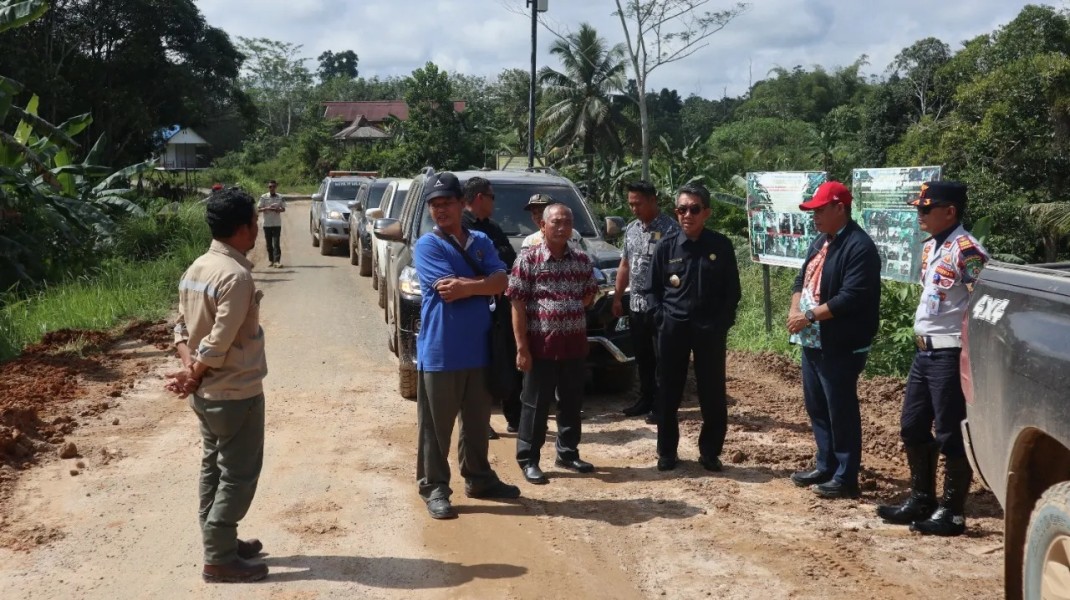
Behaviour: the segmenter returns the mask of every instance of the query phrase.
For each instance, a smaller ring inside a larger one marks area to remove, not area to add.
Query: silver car
[[[321,183],[320,187],[312,196],[309,227],[313,247],[319,247],[321,255],[329,255],[335,247],[344,248],[348,254],[349,247],[349,203],[355,200],[361,183],[371,181],[369,177],[330,173]]]

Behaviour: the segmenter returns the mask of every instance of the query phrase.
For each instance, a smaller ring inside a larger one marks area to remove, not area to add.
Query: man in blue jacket
[[[815,229],[821,233],[809,247],[806,260],[794,283],[792,301],[787,323],[792,342],[802,346],[802,376],[805,405],[810,419],[817,447],[815,469],[792,474],[791,480],[800,487],[812,486],[815,493],[826,498],[853,498],[859,495],[858,479],[862,452],[861,425],[857,383],[879,324],[880,285],[880,258],[874,242],[851,217],[852,194],[841,182],[830,181],[821,185],[810,200],[800,205],[803,211],[813,211]]]

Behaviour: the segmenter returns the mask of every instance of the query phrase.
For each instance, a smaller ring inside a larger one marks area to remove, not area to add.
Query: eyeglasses
[[[917,209],[918,213],[922,215],[928,215],[933,209],[937,208],[941,208],[946,207],[941,205],[929,205],[927,206],[918,206]]]
[[[697,215],[701,213],[704,209],[703,205],[697,204],[687,204],[683,205],[676,205],[675,210],[676,214],[681,216],[689,213],[692,215]]]

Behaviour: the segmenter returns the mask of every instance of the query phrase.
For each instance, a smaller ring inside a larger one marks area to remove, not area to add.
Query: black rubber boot
[[[911,525],[911,531],[915,531],[924,535],[953,536],[961,535],[966,531],[964,509],[972,477],[972,470],[967,459],[963,457],[945,459],[945,474],[943,495],[938,509],[927,519],[918,521]]]
[[[916,521],[928,518],[937,508],[935,485],[938,450],[934,444],[906,447],[906,453],[911,474],[911,495],[900,505],[880,505],[877,510],[878,516],[888,522],[895,524],[908,525]]]

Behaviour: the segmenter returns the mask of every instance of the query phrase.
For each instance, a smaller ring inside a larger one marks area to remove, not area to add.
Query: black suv
[[[372,276],[372,248],[371,229],[365,217],[368,211],[379,207],[385,191],[394,178],[382,178],[362,183],[359,188],[355,200],[347,204],[350,209],[349,220],[349,236],[350,260],[351,264],[359,267],[359,275],[367,277]]]
[[[574,228],[582,236],[586,250],[594,262],[601,290],[593,305],[587,311],[589,354],[587,361],[597,388],[619,390],[630,387],[634,377],[634,358],[627,317],[617,318],[612,315],[615,273],[621,257],[620,251],[606,241],[607,236],[596,224],[592,213],[576,187],[567,179],[551,171],[463,171],[454,173],[463,184],[471,177],[480,176],[490,181],[495,191],[495,212],[492,218],[500,225],[518,251],[524,238],[536,230],[529,213],[524,210],[529,197],[537,193],[548,194],[572,208],[574,216]],[[390,326],[387,345],[399,357],[399,393],[406,398],[414,398],[416,393],[416,338],[420,325],[421,292],[418,278],[412,264],[411,247],[419,237],[431,231],[434,225],[423,199],[423,184],[432,172],[429,168],[412,180],[400,219],[379,219],[374,224],[374,235],[390,242],[390,251],[379,260],[386,260],[386,284],[387,319]],[[623,219],[609,216],[604,224],[610,238],[617,236],[623,228]]]

